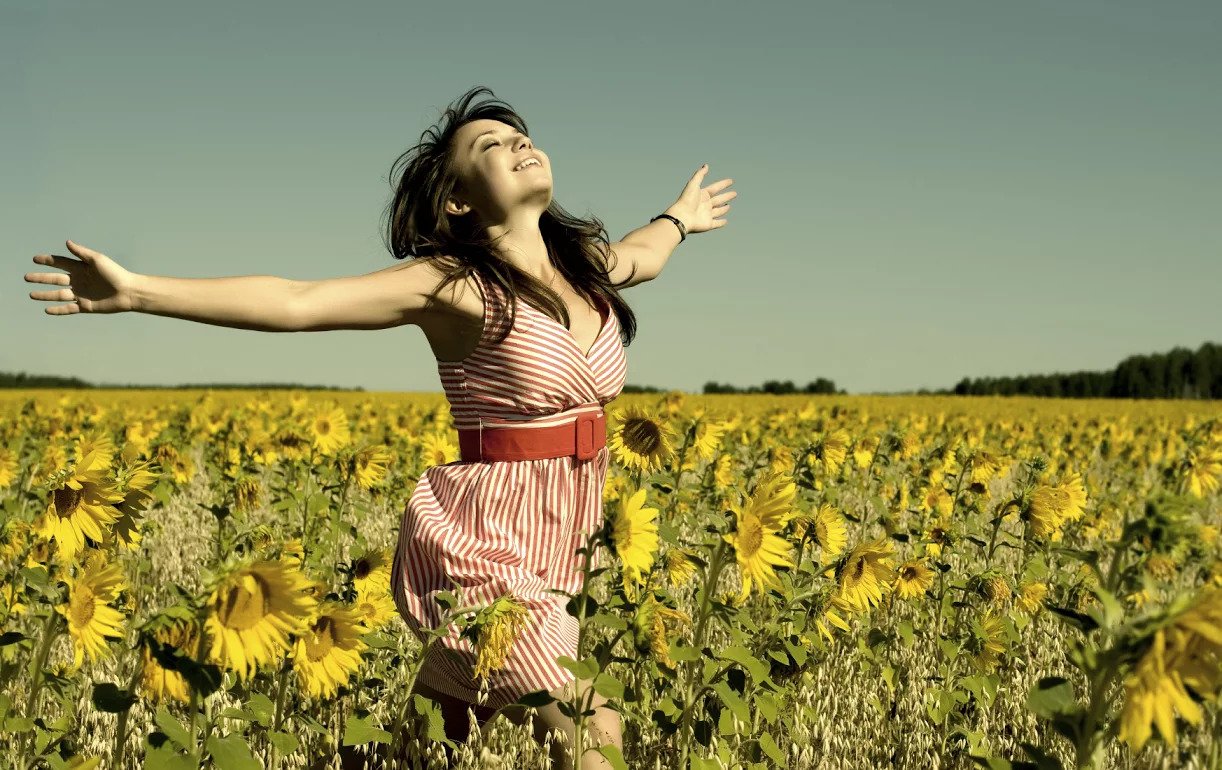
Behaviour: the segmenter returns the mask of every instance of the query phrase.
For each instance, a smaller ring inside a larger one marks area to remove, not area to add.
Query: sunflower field
[[[686,395],[625,394],[607,407],[611,464],[604,493],[605,525],[586,542],[586,587],[566,603],[581,622],[580,658],[560,661],[621,711],[624,751],[591,740],[582,703],[565,704],[578,722],[576,750],[597,752],[615,768],[1222,768],[1222,406],[1212,402],[940,397]],[[424,648],[398,615],[391,593],[391,565],[404,506],[427,467],[458,461],[457,437],[442,395],[241,391],[26,391],[0,392],[0,727],[13,768],[198,768],[444,767],[446,737],[438,705],[411,691]],[[444,605],[477,642],[480,671],[494,671],[527,618],[510,594],[480,608],[448,595]],[[502,720],[452,750],[463,767],[544,768],[547,758],[525,727]]]

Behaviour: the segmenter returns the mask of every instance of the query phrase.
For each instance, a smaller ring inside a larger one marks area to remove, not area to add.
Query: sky
[[[66,254],[66,238],[101,251],[135,273],[192,277],[262,274],[309,280],[368,273],[397,263],[382,245],[391,165],[464,91],[481,84],[518,110],[553,165],[554,199],[577,216],[598,216],[616,241],[671,205],[701,163],[710,163],[705,184],[729,177],[737,194],[722,228],[688,236],[656,279],[622,291],[637,315],[638,335],[627,349],[629,384],[698,392],[709,381],[746,387],[772,380],[830,379],[851,394],[951,387],[962,378],[1109,369],[1126,356],[1222,340],[1222,4],[1214,2],[692,2],[539,3],[87,2],[0,0],[0,100],[6,107],[0,158],[0,237],[9,278],[0,281],[0,371],[69,376],[105,383],[295,382],[388,391],[441,391],[434,358],[419,327],[282,334],[233,329],[144,314],[49,316],[24,279],[37,253]]]

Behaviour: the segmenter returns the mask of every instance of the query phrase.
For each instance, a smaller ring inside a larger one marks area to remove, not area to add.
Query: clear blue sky
[[[624,291],[639,320],[639,335],[628,350],[629,382],[697,391],[709,380],[740,385],[826,376],[853,393],[951,386],[962,377],[1109,368],[1127,355],[1222,339],[1222,4],[1211,2],[538,3],[2,2],[0,98],[5,106],[0,229],[9,278],[0,282],[0,370],[77,376],[99,382],[295,381],[383,390],[440,390],[432,354],[419,328],[270,335],[139,314],[48,317],[23,278],[37,252],[65,253],[67,237],[104,252],[135,272],[192,277],[261,274],[310,279],[369,272],[395,263],[380,242],[390,165],[464,90],[483,84],[518,109],[554,165],[555,196],[570,212],[600,216],[616,240],[668,206],[700,163],[710,162],[709,181],[730,176],[738,193],[725,228],[689,237],[657,280]]]

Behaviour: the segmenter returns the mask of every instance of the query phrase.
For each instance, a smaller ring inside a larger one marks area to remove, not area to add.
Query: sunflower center
[[[331,431],[331,425],[329,421],[321,420],[316,425],[316,431],[321,435],[328,435]]]
[[[639,454],[651,454],[659,451],[661,444],[661,432],[657,424],[649,420],[634,420],[625,425],[622,434],[630,449]]]
[[[905,581],[911,581],[915,580],[917,576],[917,572],[915,568],[910,566],[906,566],[901,569],[901,578]]]
[[[318,661],[326,658],[335,645],[335,626],[331,617],[321,616],[313,626],[313,633],[306,643],[309,658],[313,661]]]
[[[250,629],[259,623],[270,613],[269,585],[257,575],[245,575],[239,582],[228,589],[221,600],[217,614],[219,622],[228,628],[240,631]]]
[[[73,625],[78,628],[84,628],[92,619],[95,613],[97,599],[94,591],[88,585],[78,585],[73,592],[69,605],[69,612]]]
[[[745,555],[753,555],[758,551],[762,543],[763,532],[761,524],[756,521],[745,522],[745,527],[739,531],[739,540],[741,552]]]
[[[76,511],[82,496],[82,490],[75,489],[67,486],[55,490],[53,494],[54,504],[57,514],[62,518],[67,518],[73,515]]]

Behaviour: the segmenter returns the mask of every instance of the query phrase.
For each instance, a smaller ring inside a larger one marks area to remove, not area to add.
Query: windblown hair
[[[495,240],[472,216],[450,217],[443,206],[457,184],[454,138],[460,126],[480,118],[501,121],[530,136],[525,120],[510,105],[494,97],[472,107],[471,101],[482,92],[493,93],[486,87],[475,87],[447,107],[439,121],[424,132],[419,143],[402,154],[392,166],[391,177],[395,193],[388,207],[387,247],[395,259],[434,259],[444,277],[429,298],[430,303],[445,286],[477,272],[486,283],[496,283],[509,298],[509,323],[504,323],[504,311],[491,324],[504,327],[496,342],[507,336],[520,298],[568,327],[568,311],[557,293],[494,252]],[[588,301],[601,296],[619,319],[625,345],[635,336],[635,314],[620,297],[610,277],[603,254],[613,254],[606,229],[599,218],[581,219],[570,214],[553,199],[540,218],[539,227],[553,266]],[[402,172],[395,181],[401,163]]]

